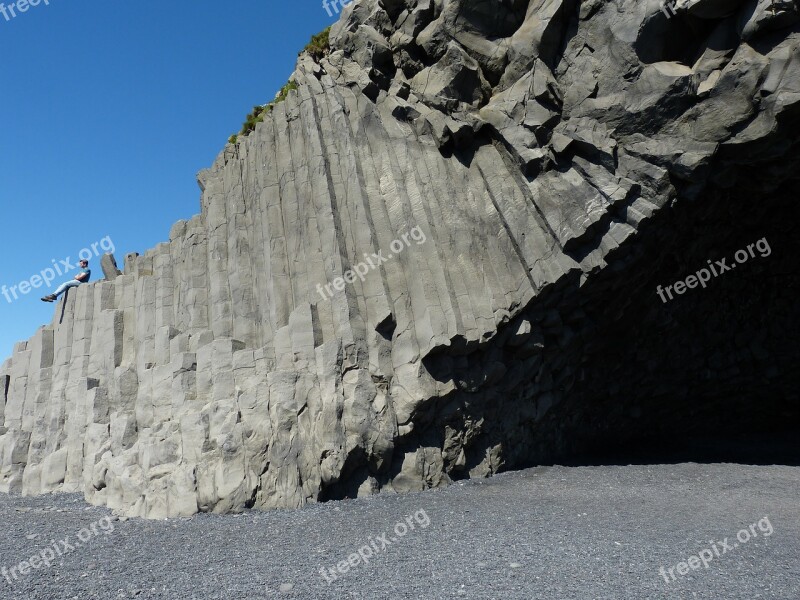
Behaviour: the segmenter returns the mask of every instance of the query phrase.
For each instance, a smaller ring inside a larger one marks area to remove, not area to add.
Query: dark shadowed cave
[[[800,314],[798,257],[800,246],[794,227],[800,214],[796,199],[797,180],[790,180],[774,190],[755,168],[741,172],[736,187],[712,188],[691,199],[681,199],[648,224],[633,243],[620,249],[621,267],[607,270],[579,289],[573,287],[523,315],[534,325],[534,345],[541,344],[541,356],[526,345],[500,347],[506,339],[501,335],[496,346],[465,358],[467,366],[456,378],[488,372],[497,361],[509,367],[486,402],[471,405],[468,393],[458,392],[460,407],[451,413],[451,420],[427,431],[429,443],[466,413],[472,421],[486,417],[486,430],[474,442],[464,468],[450,471],[454,478],[465,476],[470,465],[478,464],[491,448],[501,447],[497,455],[505,470],[541,464],[598,464],[659,463],[683,461],[800,464],[800,410],[797,367]],[[733,262],[736,251],[765,238],[771,251],[765,258],[754,248],[755,257],[712,279],[705,289],[698,286],[664,304],[655,291],[658,285],[666,287],[706,266],[708,260]],[[529,416],[510,438],[491,429],[500,414],[511,412]],[[451,362],[434,358],[426,364],[442,380]],[[536,420],[542,405],[553,404],[541,420]],[[797,160],[797,152],[788,154],[786,169]]]

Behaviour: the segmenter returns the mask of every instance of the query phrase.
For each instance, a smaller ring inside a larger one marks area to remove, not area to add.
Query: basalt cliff
[[[152,518],[280,507],[393,491],[419,490],[545,462],[613,443],[672,439],[715,432],[769,431],[798,423],[798,179],[800,175],[800,9],[792,0],[687,0],[664,5],[654,0],[355,0],[333,27],[326,56],[301,55],[292,78],[297,87],[249,134],[226,146],[211,167],[199,174],[201,213],[172,227],[167,241],[142,254],[125,256],[123,272],[71,291],[48,324],[0,367],[0,491],[36,494],[83,491],[87,500],[133,516]],[[664,301],[658,291],[725,257],[736,266]],[[759,239],[763,244],[741,264],[730,258]]]

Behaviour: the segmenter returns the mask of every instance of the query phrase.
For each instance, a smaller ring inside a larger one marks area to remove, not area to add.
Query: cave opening
[[[563,405],[553,413],[564,421],[565,435],[575,436],[575,443],[567,442],[559,459],[577,464],[672,462],[738,462],[750,464],[800,464],[800,379],[797,367],[797,343],[800,339],[800,267],[800,241],[792,226],[800,216],[794,181],[766,193],[756,178],[738,188],[711,187],[698,199],[680,201],[642,233],[636,270],[624,275],[603,272],[588,293],[596,299],[584,305],[587,322],[593,323],[591,347],[575,356],[581,367]],[[714,263],[720,271],[703,286],[697,285],[669,298],[658,293],[658,286],[674,285]]]

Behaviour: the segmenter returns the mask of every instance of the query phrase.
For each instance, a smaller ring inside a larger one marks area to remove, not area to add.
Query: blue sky
[[[142,252],[167,238],[172,223],[199,213],[199,193],[195,173],[210,165],[254,105],[270,101],[294,69],[297,54],[313,35],[334,22],[318,0],[157,1],[88,0],[42,0],[39,5],[6,20],[0,12],[0,253],[0,286],[15,286],[65,258],[75,259],[78,251],[110,236],[119,264],[128,252]],[[40,301],[46,289],[39,288],[10,302],[0,294],[0,363],[11,353],[14,342],[27,339],[52,318],[54,306]],[[102,276],[98,260],[92,262],[94,280]]]

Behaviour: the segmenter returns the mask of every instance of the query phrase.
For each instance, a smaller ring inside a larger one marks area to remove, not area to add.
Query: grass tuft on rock
[[[311,40],[299,54],[300,56],[305,52],[309,54],[315,61],[318,61],[329,53],[330,49],[330,45],[329,36],[331,28],[330,26],[318,34],[312,36]]]
[[[271,112],[276,105],[284,101],[292,90],[297,90],[298,86],[295,81],[290,80],[281,88],[272,102],[264,105],[255,106],[250,114],[248,114],[239,134],[231,135],[227,141],[231,144],[236,144],[241,137],[245,137],[255,130],[257,124],[263,121],[267,114]],[[329,53],[330,49],[329,38],[330,26],[318,34],[314,35],[300,54],[307,53],[317,62]]]

